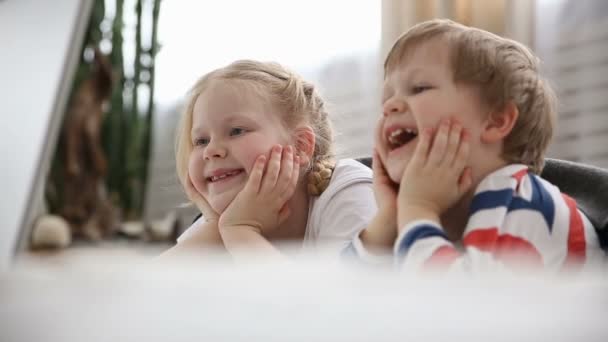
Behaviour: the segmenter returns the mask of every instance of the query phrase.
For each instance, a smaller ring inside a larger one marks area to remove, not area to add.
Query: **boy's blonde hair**
[[[539,74],[539,59],[525,46],[515,41],[501,37],[486,31],[465,26],[446,19],[435,19],[415,25],[402,35],[394,44],[385,61],[384,68],[384,77],[397,67],[416,46],[435,38],[443,39],[447,43],[454,81],[478,87],[483,104],[489,107],[494,112],[503,110],[511,102],[517,106],[519,116],[510,134],[505,138],[502,156],[508,163],[521,163],[527,165],[534,173],[540,173],[544,164],[544,155],[553,134],[556,118],[555,108],[556,102],[554,92],[547,83]]]
[[[217,69],[200,78],[190,90],[186,105],[177,128],[176,143],[176,168],[180,183],[185,186],[188,175],[188,164],[189,156],[193,149],[191,138],[192,120],[193,111],[196,100],[208,87],[212,82],[219,81],[232,82],[239,85],[244,85],[263,101],[267,101],[282,113],[281,121],[289,133],[294,133],[296,129],[304,125],[310,126],[313,130],[315,135],[315,143],[311,167],[308,176],[308,190],[311,195],[320,195],[328,185],[335,165],[333,147],[333,129],[323,101],[315,87],[293,72],[274,62],[261,62],[250,60],[239,60],[225,67]]]

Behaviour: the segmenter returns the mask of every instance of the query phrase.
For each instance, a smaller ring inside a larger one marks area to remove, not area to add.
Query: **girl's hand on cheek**
[[[291,146],[284,147],[274,145],[267,164],[265,155],[258,156],[252,169],[247,183],[222,214],[219,221],[220,230],[234,228],[238,229],[247,228],[252,229],[263,235],[277,228],[289,216],[290,211],[286,204],[295,191],[299,175],[299,157],[295,155]]]
[[[469,189],[472,182],[470,168],[466,167],[469,154],[469,139],[467,133],[458,122],[452,122],[443,119],[433,139],[433,132],[427,129],[421,132],[417,148],[403,175],[398,196],[398,219],[400,228],[413,219],[420,218],[438,217],[457,202]]]
[[[191,180],[190,175],[187,175],[187,183],[185,188],[188,198],[195,204],[198,209],[202,214],[204,219],[208,222],[213,221],[217,222],[219,219],[219,215],[213,209],[209,204],[205,198],[196,190]]]

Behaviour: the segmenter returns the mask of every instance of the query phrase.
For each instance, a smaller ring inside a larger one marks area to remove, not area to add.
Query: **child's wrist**
[[[428,220],[435,221],[439,223],[440,215],[440,210],[435,205],[424,203],[411,203],[400,207],[398,215],[398,232],[400,233],[407,224],[413,221],[420,220]]]
[[[376,214],[376,219],[381,222],[391,223],[396,223],[397,210],[396,206],[384,206],[379,208]]]
[[[251,233],[255,233],[262,236],[261,226],[254,222],[241,222],[237,223],[225,224],[219,226],[220,234],[234,234]]]

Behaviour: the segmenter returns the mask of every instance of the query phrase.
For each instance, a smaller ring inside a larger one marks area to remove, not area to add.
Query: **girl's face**
[[[275,144],[286,145],[292,143],[288,132],[280,120],[280,112],[247,87],[224,81],[213,81],[196,100],[193,111],[191,138],[193,149],[189,159],[188,172],[195,188],[209,203],[214,210],[221,214],[247,182],[252,166],[259,155],[265,154],[268,161],[271,148]]]

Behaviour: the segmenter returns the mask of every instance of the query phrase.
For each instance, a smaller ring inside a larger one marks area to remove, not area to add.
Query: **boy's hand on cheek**
[[[375,149],[373,152],[372,166],[373,172],[373,186],[374,194],[379,211],[379,213],[386,221],[387,228],[396,231],[397,219],[397,203],[398,185],[391,180],[377,151]]]
[[[398,221],[400,230],[408,223],[417,219],[429,219],[439,222],[440,215],[457,202],[469,189],[472,182],[470,168],[465,167],[469,154],[469,140],[467,134],[459,123],[443,119],[433,139],[433,133],[428,129],[421,132],[417,148],[403,175],[398,196]]]
[[[295,191],[299,175],[299,157],[294,154],[291,145],[282,150],[281,146],[274,146],[271,152],[269,160],[266,166],[266,158],[263,154],[257,158],[253,167],[246,185],[230,204],[222,214],[219,220],[220,231],[235,229],[251,229],[262,235],[264,235],[273,230],[289,216],[290,211],[286,204]]]

